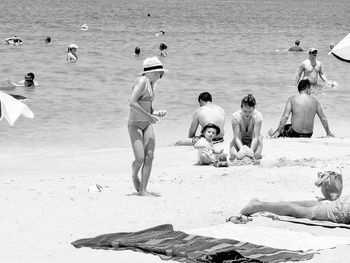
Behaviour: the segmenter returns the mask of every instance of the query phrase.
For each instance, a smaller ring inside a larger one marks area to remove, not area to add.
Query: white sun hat
[[[78,46],[75,44],[71,44],[67,47],[69,48],[73,48],[78,49]]]
[[[143,72],[140,73],[142,74],[150,72],[154,72],[161,71],[166,72],[169,70],[164,69],[163,65],[159,59],[157,58],[159,57],[153,56],[155,57],[146,58],[143,62]]]

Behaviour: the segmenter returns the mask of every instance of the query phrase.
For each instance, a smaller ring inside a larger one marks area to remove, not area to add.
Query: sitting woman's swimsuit
[[[152,103],[155,97],[155,95],[151,84],[149,80],[146,76],[142,76],[140,77],[144,77],[146,81],[144,90],[138,101],[141,107],[146,111],[150,113],[151,113],[152,109]],[[142,130],[142,131],[146,129],[151,123],[143,114],[138,112],[135,109],[131,108],[130,109],[129,125],[132,125]]]
[[[259,111],[255,110],[253,112],[251,117],[251,121],[246,126],[244,123],[242,110],[240,110],[233,113],[232,118],[232,124],[238,124],[240,128],[241,138],[243,145],[248,145],[246,146],[250,147],[252,141],[254,129],[254,124],[262,121],[263,120],[262,115]]]

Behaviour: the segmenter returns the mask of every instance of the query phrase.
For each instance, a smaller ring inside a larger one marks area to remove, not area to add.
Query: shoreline
[[[102,251],[90,249],[76,249],[70,243],[75,240],[107,233],[135,231],[166,223],[173,224],[175,229],[180,230],[192,229],[223,224],[228,217],[237,214],[252,197],[268,201],[287,200],[308,200],[322,195],[319,189],[314,185],[318,171],[340,167],[343,172],[344,188],[343,195],[350,193],[350,139],[332,138],[313,138],[311,139],[283,139],[265,140],[263,155],[260,165],[233,166],[222,168],[195,165],[197,156],[194,147],[165,146],[156,148],[153,169],[148,187],[149,191],[159,193],[161,197],[143,197],[135,196],[131,178],[131,164],[133,157],[131,147],[88,151],[59,151],[45,154],[41,151],[26,152],[7,155],[2,153],[2,171],[1,198],[4,213],[0,217],[0,224],[5,227],[0,243],[7,250],[3,262],[21,262],[25,261],[48,262],[61,262],[72,259],[89,263],[101,259],[105,262],[133,262],[128,253],[116,251]],[[276,222],[261,222],[253,220],[253,224],[309,232],[315,235],[345,236],[350,234],[349,230],[329,229]],[[309,262],[330,262],[330,258],[337,262],[345,262],[350,253],[346,245],[335,249],[323,250]],[[141,253],[134,253],[136,257],[145,262],[158,262],[158,257]],[[88,188],[97,183],[104,188],[101,192],[88,192]],[[225,140],[224,147],[230,143]],[[17,246],[24,247],[19,251]]]

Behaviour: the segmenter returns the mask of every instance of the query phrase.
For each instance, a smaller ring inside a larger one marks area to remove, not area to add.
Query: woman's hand
[[[165,110],[159,110],[157,111],[153,111],[153,113],[152,114],[158,117],[165,117],[167,115],[167,111]]]

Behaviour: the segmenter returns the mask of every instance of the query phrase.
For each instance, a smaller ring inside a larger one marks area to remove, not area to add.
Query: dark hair
[[[35,77],[34,73],[30,72],[26,74],[26,75],[32,79],[33,81]]]
[[[47,38],[46,36],[45,42],[47,43],[51,43],[51,37],[49,35]]]
[[[295,43],[298,47],[300,43],[300,40],[295,40]]]
[[[140,54],[140,49],[141,48],[137,47],[135,49],[135,54],[138,54],[136,55]]]
[[[247,94],[247,96],[243,97],[243,99],[241,101],[241,109],[245,104],[245,106],[254,107],[255,107],[256,103],[256,101],[253,95],[251,94]]]
[[[167,45],[163,43],[161,43],[159,47],[160,51],[161,50],[167,49]]]
[[[309,88],[310,88],[311,85],[309,79],[305,79],[301,80],[298,84],[298,91],[300,92]]]
[[[210,93],[208,92],[202,92],[198,97],[198,101],[199,103],[201,99],[203,102],[208,102],[208,101],[212,102],[212,97]]]

